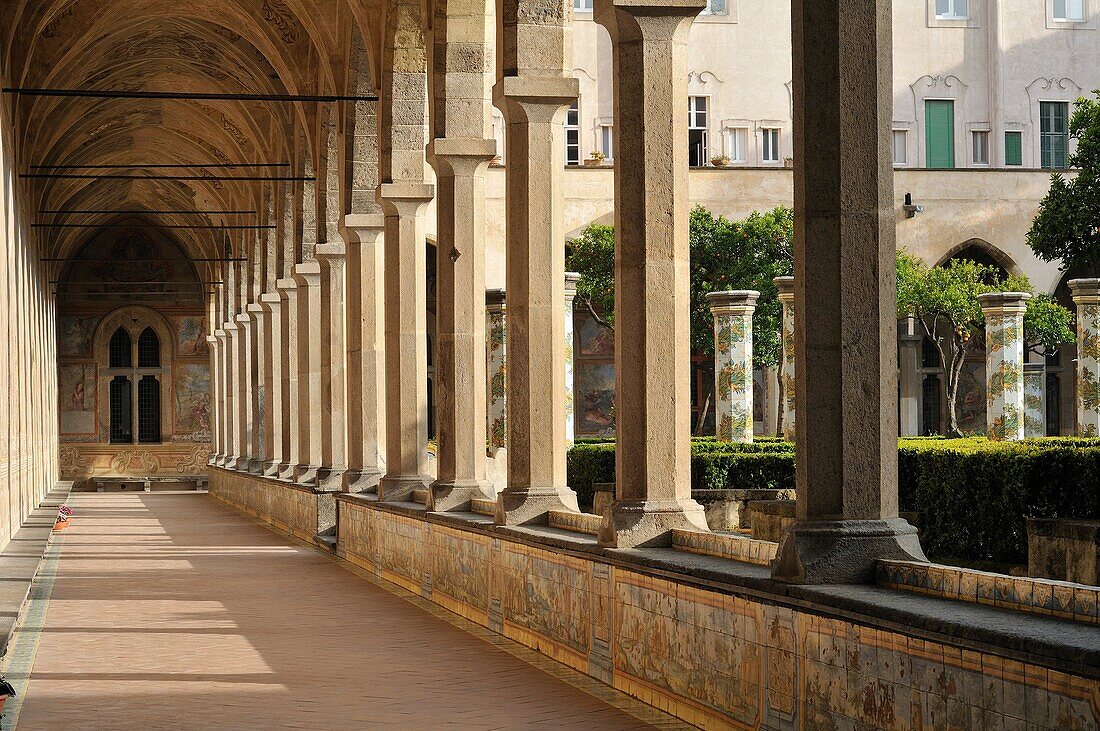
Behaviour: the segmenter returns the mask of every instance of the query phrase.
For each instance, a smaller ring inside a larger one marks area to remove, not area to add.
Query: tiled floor
[[[200,494],[79,494],[69,500],[77,515],[55,546],[56,578],[47,561],[29,614],[12,647],[32,648],[8,654],[5,672],[26,691],[5,715],[21,729],[340,729],[363,728],[453,729],[530,728],[609,729],[642,728],[661,717],[603,686],[585,688],[586,677],[542,663],[549,673],[521,659],[534,653],[465,629],[461,623],[429,611],[351,572],[333,558],[292,542]],[[25,665],[34,658],[28,683]]]

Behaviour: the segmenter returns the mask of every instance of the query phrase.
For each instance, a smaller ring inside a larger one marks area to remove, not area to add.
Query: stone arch
[[[952,259],[960,258],[960,254],[965,254],[969,251],[975,253],[974,260],[980,263],[995,264],[1009,274],[1014,275],[1021,275],[1023,271],[1010,256],[994,245],[984,239],[972,238],[958,244],[950,249],[936,262],[935,266],[942,266]]]

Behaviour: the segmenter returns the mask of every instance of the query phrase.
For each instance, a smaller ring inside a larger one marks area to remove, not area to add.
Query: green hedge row
[[[991,442],[986,439],[907,438],[899,441],[899,509],[923,513],[922,540],[926,552],[933,557],[1021,564],[1027,561],[1026,519],[1030,517],[1100,518],[1100,438],[1044,438],[1012,443]],[[794,486],[794,451],[791,443],[769,438],[744,446],[704,438],[692,440],[692,490],[735,488],[788,488]],[[576,444],[568,455],[569,484],[576,490],[583,508],[592,506],[593,484],[615,482],[615,449],[613,441]]]

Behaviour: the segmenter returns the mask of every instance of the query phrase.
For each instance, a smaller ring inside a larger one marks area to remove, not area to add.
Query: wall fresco
[[[577,433],[584,435],[613,435],[615,431],[614,409],[615,389],[615,367],[613,363],[595,363],[580,361],[575,364],[577,379],[577,390],[575,400]]]
[[[206,341],[205,318],[193,316],[181,316],[173,318],[173,323],[177,337],[177,355],[183,357],[204,356],[208,354],[208,346]]]
[[[96,435],[96,365],[91,363],[84,364],[66,364],[58,367],[58,388],[60,432],[66,435]]]
[[[59,316],[58,321],[58,354],[62,357],[78,357],[89,356],[91,352],[92,339],[99,317]]]
[[[210,378],[209,365],[204,364],[178,364],[175,370],[175,433],[179,435],[187,434],[208,439],[210,435]]]

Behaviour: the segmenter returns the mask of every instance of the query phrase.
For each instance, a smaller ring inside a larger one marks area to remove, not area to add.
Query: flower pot
[[[603,165],[603,160],[589,158],[584,160],[584,165],[587,167],[599,167]]]

